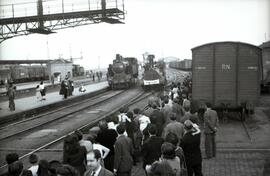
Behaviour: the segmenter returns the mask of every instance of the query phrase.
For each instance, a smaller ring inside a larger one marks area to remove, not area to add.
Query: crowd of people
[[[101,80],[103,75],[102,71],[95,71],[97,72],[90,70],[89,75],[90,78],[92,78],[93,83],[94,81],[95,83],[96,77],[99,82]]]
[[[65,78],[61,83],[60,91],[59,94],[64,96],[62,97],[65,99],[67,99],[68,96],[72,96],[72,94],[74,90],[74,83],[67,75]]]
[[[100,121],[97,126],[91,129],[88,134],[83,135],[81,131],[76,131],[65,138],[63,148],[63,157],[62,162],[58,161],[52,161],[40,160],[36,154],[32,154],[29,158],[29,162],[33,165],[29,169],[30,173],[22,169],[22,163],[17,160],[11,164],[9,155],[7,155],[7,162],[9,165],[9,175],[16,176],[28,175],[39,176],[49,176],[53,175],[66,176],[109,176],[113,175],[122,176],[131,176],[131,171],[133,166],[142,161],[142,166],[146,175],[179,176],[202,176],[202,156],[200,147],[201,141],[201,133],[204,132],[205,142],[205,158],[208,159],[216,156],[215,137],[218,127],[218,117],[216,112],[211,109],[211,103],[206,103],[204,107],[197,108],[191,99],[191,90],[190,92],[191,81],[186,81],[181,85],[180,83],[172,84],[170,91],[159,94],[154,92],[148,101],[148,108],[143,110],[136,108],[130,111],[128,107],[120,108],[119,113]]]

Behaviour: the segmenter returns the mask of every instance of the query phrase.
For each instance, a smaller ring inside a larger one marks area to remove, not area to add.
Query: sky
[[[266,41],[270,40],[270,0],[124,0],[126,13],[124,24],[112,24],[102,23],[60,30],[57,30],[55,34],[46,35],[34,34],[12,38],[5,41],[0,44],[0,60],[13,59],[56,59],[60,57],[67,59],[71,57],[75,58],[84,57],[73,62],[83,65],[86,69],[105,68],[111,63],[117,53],[127,57],[135,57],[142,61],[142,54],[146,52],[153,54],[158,58],[172,56],[181,59],[191,59],[191,48],[207,43],[223,41],[238,41],[248,43],[255,45],[259,45]],[[36,0],[1,0],[0,5],[22,2],[31,2]],[[78,2],[84,0],[72,0]]]

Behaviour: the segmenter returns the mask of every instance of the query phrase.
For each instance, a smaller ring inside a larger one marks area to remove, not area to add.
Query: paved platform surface
[[[41,101],[35,96],[28,97],[17,99],[15,99],[15,111],[10,111],[8,107],[8,101],[0,102],[0,118],[3,117],[28,110],[39,107],[48,105],[49,104],[61,101],[63,101],[63,96],[61,95],[59,95],[59,91],[55,92],[49,93],[46,94],[46,100]],[[69,96],[68,98],[76,96],[79,96],[83,94],[94,92],[101,89],[108,87],[108,85],[107,81],[102,81],[104,82],[96,82],[85,86],[86,90],[86,92],[82,93],[77,90],[80,88],[75,88],[73,94],[73,96]]]
[[[23,83],[13,84],[15,85],[17,90],[21,90],[26,89],[34,88],[41,83],[39,82],[41,81],[38,81],[34,82],[29,82]],[[92,81],[92,79],[88,78],[83,78],[79,79],[73,78],[75,79],[71,79],[76,83],[90,81]],[[44,81],[44,85],[47,86],[52,85],[50,81],[49,80],[45,80],[47,81]],[[8,92],[7,91],[5,87],[0,87],[0,93]],[[60,82],[55,80],[54,85],[60,84]],[[102,80],[105,80],[105,78],[102,78]],[[97,83],[97,80],[96,81]]]
[[[236,151],[221,151],[217,153],[217,157],[212,159],[203,159],[202,166],[203,175],[206,176],[270,176],[270,162],[269,164],[270,151],[266,152],[262,152]],[[145,176],[144,170],[142,168],[142,163],[138,163],[137,165],[133,167],[132,172],[132,176]]]

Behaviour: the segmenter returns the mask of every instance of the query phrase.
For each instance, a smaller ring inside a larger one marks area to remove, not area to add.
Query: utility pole
[[[71,44],[69,42],[69,47],[70,57],[70,61],[73,63],[72,53],[71,48]]]
[[[100,56],[98,56],[98,69],[100,72]]]
[[[50,60],[50,53],[49,49],[48,36],[47,37],[47,42],[46,40],[47,50],[47,59]]]

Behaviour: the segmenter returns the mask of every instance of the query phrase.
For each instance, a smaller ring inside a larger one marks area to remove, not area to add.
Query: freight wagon
[[[261,49],[256,46],[239,42],[219,42],[217,43],[211,43],[199,46],[192,49],[192,99],[199,102],[209,102],[216,108],[224,107],[230,109],[252,109],[257,104],[260,93],[260,81],[262,77],[262,60]]]
[[[270,41],[264,43],[259,47],[262,48],[262,54],[263,70],[263,78],[261,82],[261,92],[264,93],[270,93]]]
[[[73,77],[84,76],[85,72],[83,67],[79,65],[73,64],[72,67],[72,71]]]
[[[47,80],[49,79],[49,76],[47,71],[47,67],[43,66],[36,65],[31,66],[15,65],[8,65],[7,67],[10,69],[3,70],[0,72],[4,74],[1,74],[0,79],[2,80],[1,82],[7,79],[8,79],[15,83],[30,82],[34,81]]]
[[[169,63],[169,67],[172,68],[181,70],[186,71],[191,71],[192,64],[192,60],[185,59],[181,61],[174,61]]]

